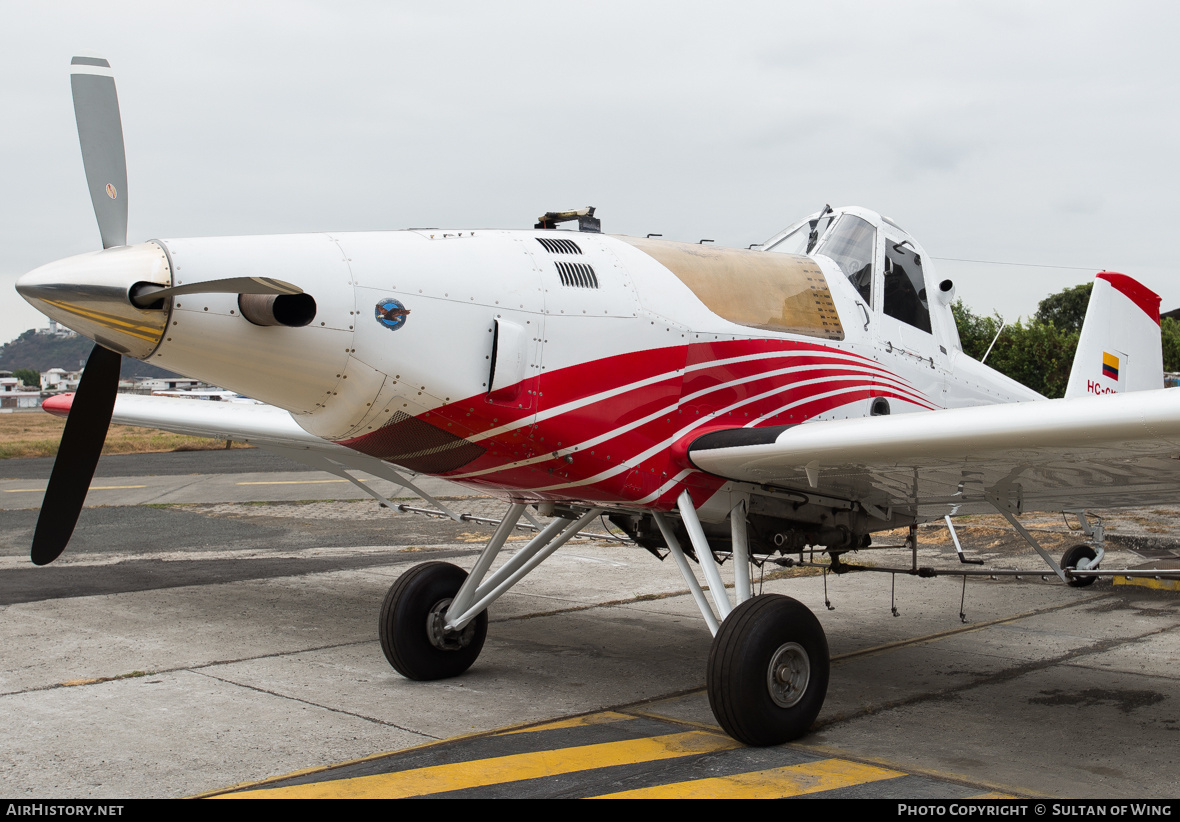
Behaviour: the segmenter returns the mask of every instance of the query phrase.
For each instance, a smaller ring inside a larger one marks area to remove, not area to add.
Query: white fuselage
[[[693,468],[685,457],[688,444],[702,433],[723,428],[791,425],[816,420],[1034,399],[1038,396],[961,354],[949,303],[929,299],[929,332],[907,325],[883,311],[880,261],[895,238],[871,211],[844,210],[878,222],[874,285],[858,292],[833,258],[719,249],[566,231],[438,230],[161,240],[141,247],[144,259],[166,255],[173,286],[231,277],[270,277],[295,284],[316,299],[316,317],[307,327],[257,326],[243,318],[236,293],[174,296],[163,309],[136,312],[164,329],[148,361],[287,409],[306,431],[420,472],[437,474],[527,500],[587,500],[619,505],[667,507],[685,487],[705,499],[724,483]],[[85,257],[93,265],[116,249]]]

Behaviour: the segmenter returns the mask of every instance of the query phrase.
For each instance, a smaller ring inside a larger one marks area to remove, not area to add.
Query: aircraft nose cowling
[[[169,288],[173,279],[168,259],[160,245],[150,242],[129,246],[116,247],[63,259],[38,268],[22,276],[15,285],[19,294],[38,310],[77,332],[118,353],[141,359],[148,357],[157,347],[167,326],[169,310],[136,308],[128,299],[129,288],[138,283],[150,283]]]

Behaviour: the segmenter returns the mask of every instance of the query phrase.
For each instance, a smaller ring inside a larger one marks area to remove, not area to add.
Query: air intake
[[[554,254],[575,254],[579,255],[582,253],[578,245],[571,240],[558,238],[548,238],[536,237],[537,241],[548,251]]]
[[[587,288],[598,289],[599,285],[595,272],[590,265],[579,263],[554,262],[563,285],[569,287]]]

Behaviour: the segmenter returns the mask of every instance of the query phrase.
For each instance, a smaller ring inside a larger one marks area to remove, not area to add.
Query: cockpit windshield
[[[871,223],[853,215],[845,213],[821,241],[814,253],[827,256],[836,262],[865,302],[871,302],[872,266],[875,253],[875,228]]]
[[[784,238],[764,250],[780,253],[803,255],[808,254],[808,244],[810,229],[808,222],[804,221],[796,225]]]

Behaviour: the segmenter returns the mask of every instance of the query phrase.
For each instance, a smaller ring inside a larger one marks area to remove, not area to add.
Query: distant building
[[[49,317],[48,322],[48,328],[44,328],[36,329],[36,335],[41,336],[50,336],[58,338],[65,338],[76,337],[77,333],[71,329],[62,327],[53,319]]]
[[[0,413],[6,413],[21,409],[28,409],[37,408],[40,404],[41,394],[38,389],[25,387],[18,378],[12,376],[10,372],[0,372]]]
[[[190,391],[200,388],[210,388],[200,380],[178,377],[168,377],[166,378],[145,378],[137,381],[136,393],[153,393],[161,391]]]
[[[83,371],[67,371],[61,368],[53,368],[41,373],[41,390],[46,393],[60,393],[76,391]]]

